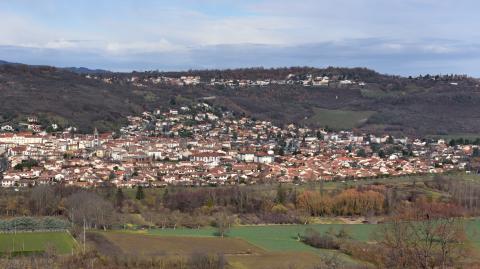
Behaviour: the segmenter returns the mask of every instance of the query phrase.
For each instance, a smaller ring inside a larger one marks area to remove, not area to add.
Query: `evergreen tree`
[[[143,188],[142,186],[138,186],[137,188],[136,197],[137,200],[143,200],[145,198],[145,194],[144,193]]]
[[[121,208],[123,207],[123,203],[125,198],[123,192],[121,188],[118,188],[115,196],[115,204],[117,208]]]
[[[456,141],[453,139],[451,139],[449,143],[449,146],[452,147],[456,146]]]
[[[284,186],[280,183],[278,186],[277,190],[276,201],[276,202],[280,204],[284,204],[286,202],[287,196],[287,191]]]

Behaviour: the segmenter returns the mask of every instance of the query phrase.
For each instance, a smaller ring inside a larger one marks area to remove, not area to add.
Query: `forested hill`
[[[209,102],[258,119],[268,119],[279,125],[293,123],[315,126],[327,126],[334,129],[352,129],[380,133],[386,132],[413,135],[467,134],[480,132],[480,94],[479,81],[465,76],[427,76],[412,78],[385,75],[363,68],[330,68],[320,69],[307,67],[268,69],[258,68],[227,70],[207,70],[180,72],[137,72],[129,73],[89,72],[85,68],[79,73],[74,69],[60,69],[51,67],[14,64],[0,64],[0,125],[10,124],[15,125],[29,115],[37,115],[43,123],[54,122],[63,125],[74,125],[87,132],[97,127],[101,130],[112,130],[123,124],[125,116],[156,108],[165,109],[206,98]],[[174,83],[158,83],[161,77],[178,78],[184,76],[200,76],[202,84],[181,86]],[[257,85],[237,86],[240,80],[283,81],[261,86]],[[301,83],[309,79],[313,80],[328,77],[330,82],[317,86]],[[223,79],[234,86],[213,84],[211,79]]]

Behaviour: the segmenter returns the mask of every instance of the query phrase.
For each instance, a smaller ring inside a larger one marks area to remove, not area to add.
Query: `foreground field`
[[[250,268],[255,269],[272,268],[285,269],[289,268],[310,269],[319,264],[321,259],[319,255],[313,252],[307,251],[269,251],[237,237],[232,237],[224,238],[208,236],[188,236],[186,232],[185,235],[165,236],[135,232],[94,232],[89,234],[89,240],[99,251],[105,255],[144,257],[172,256],[185,257],[198,253],[209,254],[223,254],[232,268],[239,269]]]
[[[306,228],[312,228],[323,233],[333,229],[337,231],[343,228],[347,230],[352,235],[353,239],[361,241],[366,241],[370,240],[370,236],[376,226],[372,224],[347,225],[339,224],[314,224],[312,225],[272,225],[244,226],[234,227],[228,235],[230,237],[243,239],[259,247],[268,251],[312,251],[317,252],[318,250],[305,244],[298,240],[299,235],[303,234]],[[149,234],[165,236],[184,236],[211,237],[215,236],[215,228],[204,228],[202,229],[157,229],[149,231]]]
[[[375,233],[378,229],[378,225],[372,224],[314,224],[310,225],[276,225],[254,226],[242,226],[233,228],[229,234],[229,237],[243,239],[265,250],[270,254],[275,253],[312,253],[323,258],[327,258],[333,255],[339,256],[338,258],[347,263],[359,263],[359,261],[353,260],[348,256],[332,250],[318,249],[309,246],[299,241],[298,236],[304,233],[305,229],[310,228],[314,229],[322,233],[344,229],[355,240],[366,242],[375,240]],[[199,230],[191,229],[157,229],[148,231],[150,234],[164,236],[171,238],[173,236],[186,237],[210,237],[215,236],[215,229],[211,228],[204,228]],[[469,238],[474,246],[480,249],[480,219],[474,220],[466,220],[465,223]],[[249,259],[243,258],[244,261]]]
[[[145,234],[133,233],[108,232],[106,233],[101,233],[105,240],[112,242],[124,254],[137,256],[176,255],[189,255],[193,253],[220,253],[229,255],[263,254],[264,250],[251,244],[244,240],[237,238],[203,237],[190,237],[154,236]]]
[[[267,268],[286,269],[294,268],[299,269],[311,269],[315,266],[319,264],[319,257],[311,253],[306,252],[271,252],[260,255],[244,256],[234,256],[228,257],[228,261],[231,266],[235,269],[263,269]]]
[[[53,247],[57,253],[64,254],[71,253],[76,244],[71,235],[65,232],[27,232],[23,233],[18,233],[0,234],[0,253],[18,252],[43,252],[48,248]]]

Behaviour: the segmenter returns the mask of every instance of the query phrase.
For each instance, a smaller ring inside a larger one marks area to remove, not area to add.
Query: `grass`
[[[287,252],[272,252],[256,256],[236,256],[228,257],[228,261],[230,266],[235,269],[262,269],[267,268],[288,269],[292,268],[301,269],[309,269],[314,268],[313,266],[319,263],[319,256],[309,253]]]
[[[268,235],[266,230],[262,231],[262,227],[266,228],[270,226],[249,226],[234,228],[229,236],[224,238],[216,237],[214,228],[207,228],[195,230],[191,229],[178,229],[152,230],[147,233],[127,231],[95,232],[103,237],[102,243],[96,246],[100,252],[117,255],[152,256],[173,255],[187,257],[193,253],[224,254],[232,268],[238,269],[289,268],[312,268],[324,258],[336,257],[349,264],[355,264],[359,263],[348,256],[332,250],[320,250],[307,246],[296,240],[295,228],[293,224],[287,233],[283,232],[282,236],[277,240],[274,235]],[[107,240],[109,251],[102,251],[105,246]],[[281,230],[287,226],[278,226]]]
[[[407,92],[403,91],[386,91],[379,89],[370,88],[366,88],[360,90],[362,96],[366,98],[375,99],[380,99],[388,97],[394,97],[403,96],[407,94]]]
[[[354,239],[362,241],[368,241],[370,234],[374,229],[375,225],[371,224],[354,224],[350,225],[340,224],[313,224],[309,225],[266,225],[244,226],[238,226],[231,229],[228,237],[240,238],[245,240],[268,251],[310,251],[317,252],[318,249],[309,246],[299,241],[297,236],[304,233],[305,229],[312,228],[320,232],[326,232],[331,229],[338,230],[344,227],[352,235]],[[196,229],[156,229],[148,231],[151,234],[165,236],[177,236],[200,237],[211,237],[215,236],[215,228],[210,228]]]
[[[331,128],[337,130],[354,128],[359,126],[368,120],[369,116],[370,117],[377,112],[371,111],[361,111],[339,110],[333,110],[317,108],[314,108],[314,114],[310,118],[306,120],[306,123],[314,124]]]
[[[317,259],[321,257],[325,258],[336,254],[340,260],[350,264],[357,264],[359,262],[346,255],[333,250],[317,249],[305,244],[298,240],[298,235],[303,234],[306,228],[313,228],[321,232],[326,232],[330,229],[339,229],[344,226],[340,224],[313,224],[311,225],[268,225],[240,226],[232,228],[228,236],[234,238],[239,238],[245,240],[254,245],[257,246],[271,254],[273,252],[280,252],[307,253],[314,254]],[[165,236],[190,237],[211,237],[215,236],[215,229],[210,227],[201,229],[160,229],[150,230],[149,234]],[[347,228],[357,240],[367,241],[371,230],[373,230],[373,226],[369,225],[349,225]]]
[[[27,232],[23,233],[18,233],[0,234],[0,253],[17,252],[44,252],[48,246],[53,246],[58,253],[63,254],[71,253],[72,249],[77,245],[71,235],[65,232]]]
[[[324,250],[320,250],[309,246],[298,241],[298,234],[303,234],[306,228],[312,228],[322,233],[332,230],[338,231],[343,228],[351,235],[352,239],[365,242],[374,240],[373,235],[374,231],[378,228],[378,225],[372,224],[312,224],[308,225],[267,225],[245,226],[238,226],[231,229],[229,236],[243,239],[259,247],[268,251],[286,251],[313,252],[319,254],[324,253]],[[215,229],[211,227],[199,229],[158,229],[150,230],[149,233],[154,235],[169,236],[207,237],[215,236]],[[466,226],[469,237],[473,244],[480,249],[480,219],[465,221]]]
[[[169,254],[185,256],[195,252],[210,253],[224,253],[231,266],[236,269],[251,268],[292,268],[311,268],[322,260],[335,258],[346,264],[360,265],[364,263],[338,251],[314,248],[299,241],[297,236],[304,233],[307,228],[311,228],[323,233],[333,230],[337,232],[341,229],[345,229],[352,239],[364,242],[375,240],[373,234],[380,226],[373,224],[312,224],[308,225],[269,225],[239,226],[233,227],[226,238],[217,237],[215,228],[207,227],[199,229],[190,229],[182,228],[154,229],[146,231],[120,231],[100,232],[107,240],[120,249],[122,253],[127,253],[135,255],[160,255]],[[465,221],[468,235],[474,246],[480,249],[480,219]]]

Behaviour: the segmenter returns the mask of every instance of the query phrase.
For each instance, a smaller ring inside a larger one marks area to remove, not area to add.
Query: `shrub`
[[[325,234],[321,234],[318,232],[310,228],[307,228],[304,235],[302,241],[307,244],[316,248],[331,249],[340,249],[340,246],[335,237],[331,235]]]

